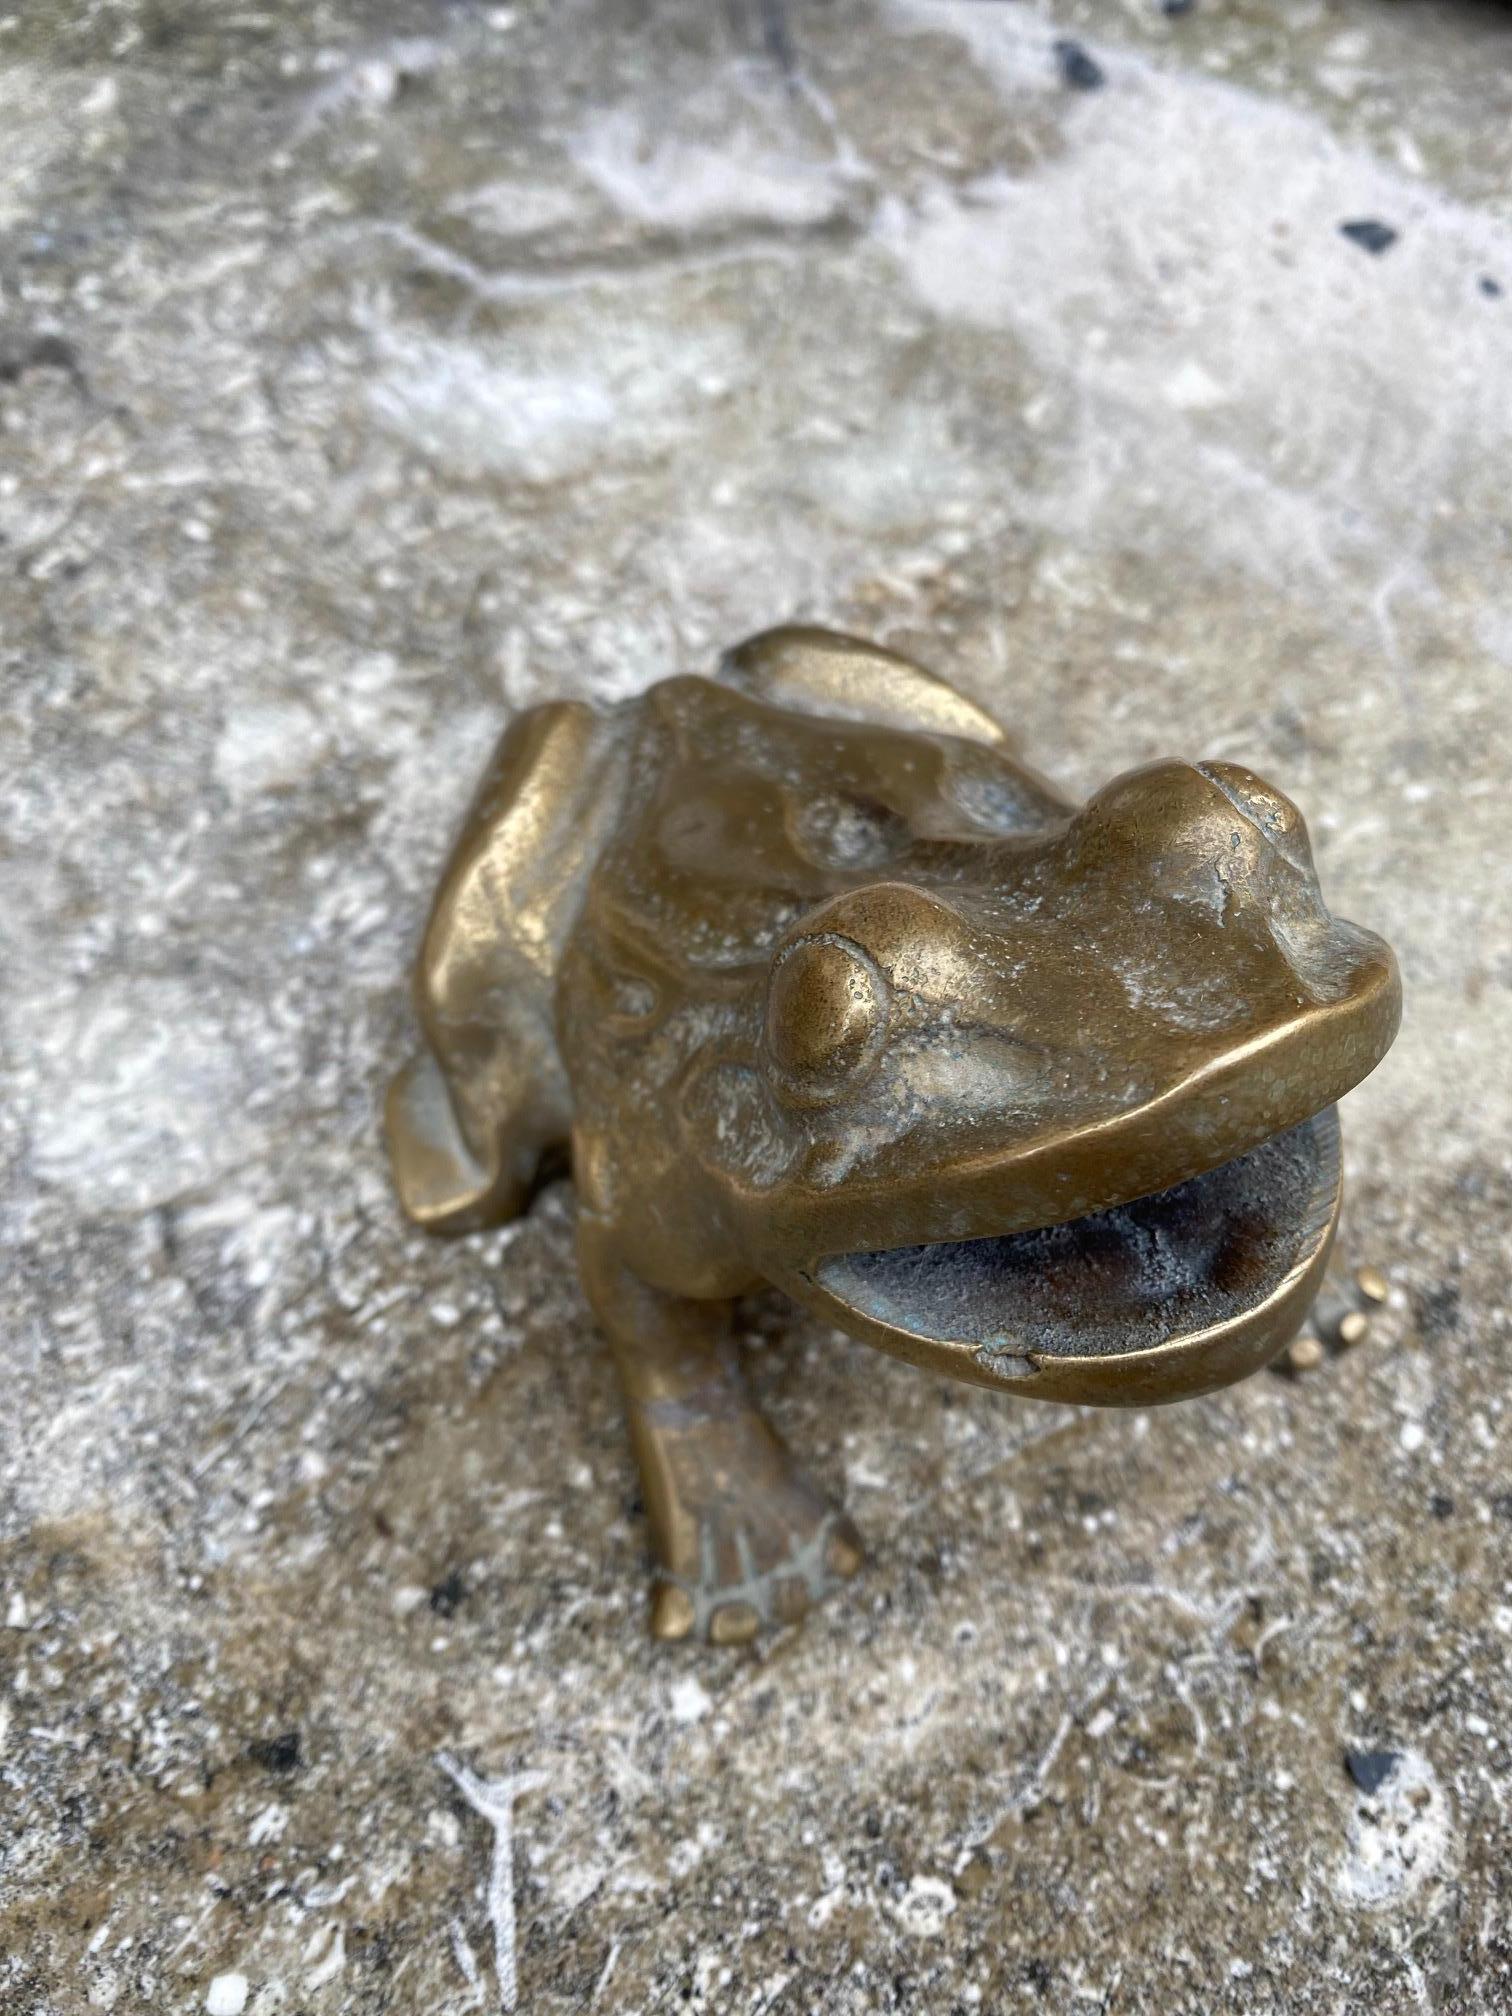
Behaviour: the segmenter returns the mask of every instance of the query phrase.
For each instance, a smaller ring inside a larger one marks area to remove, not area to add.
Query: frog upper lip
[[[1392,1041],[1400,1015],[1400,984],[1390,951],[1377,941],[1378,953],[1360,972],[1348,1001],[1313,1005],[1205,1058],[1144,1101],[959,1152],[929,1157],[907,1138],[887,1145],[874,1159],[831,1182],[807,1181],[744,1199],[753,1250],[764,1269],[814,1278],[819,1264],[832,1255],[1037,1231],[1164,1192],[1215,1170],[1332,1106],[1371,1070]]]

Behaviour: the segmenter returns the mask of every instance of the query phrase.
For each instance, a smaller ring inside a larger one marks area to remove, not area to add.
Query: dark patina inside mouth
[[[1332,1107],[1226,1163],[1171,1188],[1051,1227],[1005,1235],[828,1256],[812,1277],[822,1289],[863,1316],[919,1338],[967,1345],[1001,1377],[1033,1376],[1035,1358],[1106,1356],[1141,1351],[1209,1329],[1253,1310],[1273,1294],[1317,1239],[1334,1206],[1339,1177],[1338,1124]]]

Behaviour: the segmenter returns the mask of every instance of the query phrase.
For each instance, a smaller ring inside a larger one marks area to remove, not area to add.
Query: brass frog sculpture
[[[800,1613],[862,1559],[854,1528],[810,1484],[754,1404],[730,1341],[731,1298],[768,1282],[852,1335],[922,1367],[1025,1398],[1142,1406],[1210,1391],[1266,1365],[1298,1330],[1321,1284],[1340,1204],[1338,1099],[1381,1060],[1398,1026],[1400,982],[1387,946],[1323,908],[1302,816],[1284,796],[1238,765],[1162,762],[1122,775],[1079,809],[1014,759],[999,723],[940,679],[887,650],[818,629],[786,628],[747,641],[710,678],[674,676],[618,707],[549,703],[514,719],[495,754],[443,876],[418,960],[417,999],[426,1043],[390,1093],[388,1133],[401,1201],[421,1226],[458,1233],[519,1214],[545,1157],[571,1150],[582,1283],[619,1366],[657,1563],[650,1618],[655,1635],[738,1642]]]

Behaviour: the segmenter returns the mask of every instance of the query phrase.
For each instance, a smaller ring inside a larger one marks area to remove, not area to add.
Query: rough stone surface
[[[1505,2011],[1512,2007],[1512,1416],[1508,1412],[1511,657],[1512,27],[1500,8],[1265,0],[1243,7],[935,0],[480,6],[322,0],[32,0],[0,11],[0,852],[4,1429],[0,1444],[0,2007],[40,2011],[456,2012],[499,2006],[486,1896],[494,1834],[437,1753],[488,1777],[540,1773],[513,1805],[519,2006],[532,2012]],[[1394,1296],[1371,1341],[1320,1370],[1147,1417],[1037,1411],[939,1385],[770,1308],[750,1312],[754,1374],[783,1428],[858,1517],[873,1558],[856,1587],[765,1653],[654,1650],[642,1639],[643,1541],[612,1379],[574,1281],[565,1185],[503,1235],[432,1246],[398,1224],[374,1123],[381,1085],[407,1042],[403,976],[449,827],[508,708],[550,693],[621,694],[792,613],[836,620],[920,652],[1012,718],[1033,758],[1078,789],[1163,752],[1252,760],[1304,803],[1331,897],[1400,947],[1409,1007],[1398,1051],[1346,1108],[1350,1246],[1390,1269]],[[1055,47],[1070,40],[1101,76],[1077,89]],[[1372,1787],[1345,1759],[1392,1756]]]

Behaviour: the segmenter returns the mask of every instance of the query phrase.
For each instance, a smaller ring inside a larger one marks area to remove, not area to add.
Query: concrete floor
[[[9,2016],[117,2011],[457,2013],[501,2002],[487,1891],[493,1833],[438,1760],[539,1776],[513,1809],[518,1995],[529,2012],[1504,2012],[1512,2008],[1512,1415],[1508,1408],[1512,667],[1512,19],[1504,9],[1384,0],[1021,4],[940,0],[502,6],[34,0],[0,12],[0,1038],[0,1334],[6,1397],[0,1445],[0,2004]],[[1144,1417],[1039,1410],[940,1385],[821,1330],[755,1310],[749,1351],[774,1417],[865,1532],[869,1570],[804,1628],[758,1653],[652,1649],[642,1637],[643,1537],[611,1373],[575,1284],[567,1185],[506,1233],[443,1248],[401,1227],[376,1132],[380,1088],[409,1041],[405,973],[447,834],[507,710],[551,693],[620,696],[794,613],[911,647],[1004,714],[1035,762],[1078,791],[1160,753],[1249,760],[1305,806],[1330,899],[1398,946],[1409,1004],[1397,1051],[1346,1107],[1349,1251],[1390,1270],[1393,1299],[1371,1342],[1317,1372]]]

